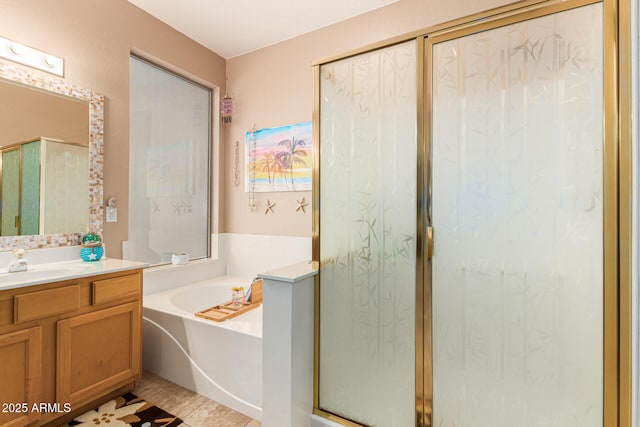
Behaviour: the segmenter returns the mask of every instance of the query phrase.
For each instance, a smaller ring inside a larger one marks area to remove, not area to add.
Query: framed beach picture
[[[312,178],[312,123],[310,121],[296,124],[278,127],[261,129],[254,132],[245,132],[245,192],[270,192],[293,191],[310,191]]]

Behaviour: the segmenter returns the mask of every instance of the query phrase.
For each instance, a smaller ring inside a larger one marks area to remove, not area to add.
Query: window
[[[155,264],[170,262],[173,253],[188,253],[191,259],[208,258],[210,251],[210,184],[211,90],[183,78],[131,55],[130,62],[130,155],[129,178],[129,240],[125,249],[125,258]]]

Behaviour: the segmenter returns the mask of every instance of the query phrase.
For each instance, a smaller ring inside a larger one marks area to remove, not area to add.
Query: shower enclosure
[[[621,290],[618,205],[629,197],[619,193],[616,29],[616,3],[606,1],[523,2],[483,15],[402,38],[343,57],[331,58],[316,63],[315,164],[314,260],[320,262],[316,299],[316,413],[344,424],[386,427],[423,426],[456,427],[579,427],[626,425],[628,392],[617,378],[625,375],[618,294]]]

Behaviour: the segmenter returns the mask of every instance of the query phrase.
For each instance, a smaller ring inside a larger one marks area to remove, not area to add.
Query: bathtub
[[[143,363],[144,369],[225,405],[257,420],[261,420],[262,392],[262,306],[237,317],[223,322],[217,322],[195,317],[194,313],[230,300],[232,286],[248,287],[252,278],[232,276],[222,276],[147,295],[143,298]]]

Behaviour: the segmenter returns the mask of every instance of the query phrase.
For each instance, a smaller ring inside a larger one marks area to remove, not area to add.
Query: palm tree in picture
[[[285,184],[288,188],[287,173],[288,169],[289,171],[290,161],[290,154],[285,151],[276,151],[275,154],[275,160],[274,164],[275,170],[280,173],[280,177],[283,178]],[[275,171],[274,173],[274,182],[275,180]]]
[[[286,148],[287,159],[287,163],[291,181],[292,188],[295,192],[295,184],[293,172],[294,166],[299,165],[305,166],[306,162],[305,159],[307,156],[307,151],[303,147],[306,145],[304,140],[296,139],[295,136],[290,139],[282,140],[277,144]]]
[[[268,151],[265,155],[261,156],[258,165],[261,171],[267,172],[269,186],[272,187],[272,173],[275,180],[276,166],[276,160],[273,151]]]

